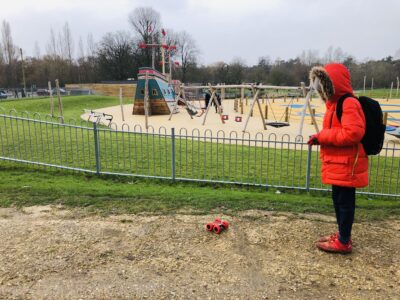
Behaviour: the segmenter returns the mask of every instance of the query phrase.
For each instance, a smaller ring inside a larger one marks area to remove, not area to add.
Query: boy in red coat
[[[345,94],[353,94],[349,71],[343,64],[329,64],[324,67],[314,67],[310,73],[311,83],[318,77],[319,83],[318,92],[326,104],[326,111],[323,122],[323,128],[320,133],[312,136],[308,142],[309,145],[321,145],[320,157],[322,161],[322,183],[332,185],[332,196],[339,231],[329,236],[322,237],[316,242],[316,247],[324,251],[343,253],[350,253],[352,249],[351,233],[355,210],[355,189],[368,186],[368,159],[361,142],[365,132],[366,124],[364,113],[358,100],[352,97],[347,97],[343,103],[343,112],[340,122],[337,117],[336,112],[337,101]]]

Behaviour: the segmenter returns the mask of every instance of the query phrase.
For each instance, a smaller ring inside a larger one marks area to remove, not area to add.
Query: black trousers
[[[355,207],[355,188],[349,187],[344,187],[332,185],[332,197],[334,208],[335,208],[336,218],[339,230],[339,240],[343,243],[348,243],[351,237],[352,226],[354,221]]]

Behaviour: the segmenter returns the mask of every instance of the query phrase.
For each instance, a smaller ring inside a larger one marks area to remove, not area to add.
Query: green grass
[[[301,213],[317,213],[334,215],[329,193],[298,193],[294,191],[288,191],[277,194],[275,190],[267,190],[260,188],[240,188],[236,186],[228,186],[173,183],[157,180],[142,180],[118,177],[100,177],[77,174],[72,174],[68,172],[40,171],[30,167],[16,167],[0,161],[0,207],[20,207],[36,205],[53,205],[60,204],[70,208],[83,208],[89,213],[98,213],[103,215],[129,213],[140,213],[167,214],[181,212],[196,214],[224,213],[233,215],[237,212],[252,209]],[[395,200],[385,200],[379,199],[369,200],[362,196],[358,196],[357,203],[357,220],[384,220],[390,217],[397,219],[400,215],[400,202]]]
[[[373,98],[381,99],[385,99],[389,97],[390,93],[390,89],[375,89],[373,90],[367,89],[364,94],[363,90],[357,90],[356,92],[357,96],[365,96]],[[400,91],[398,95],[396,95],[396,89],[395,87],[392,91],[392,95],[391,99],[400,99]]]
[[[83,109],[96,109],[111,106],[119,105],[119,99],[115,97],[90,95],[83,96],[66,96],[62,97],[62,101],[65,121],[72,119],[79,122],[80,116],[84,113]],[[3,108],[8,114],[9,110],[14,109],[18,112],[26,111],[32,113],[36,112],[41,114],[44,120],[44,116],[51,113],[50,106],[50,97],[45,98],[33,98],[4,101],[0,101],[0,108]],[[57,97],[54,97],[55,115],[59,116],[58,107],[58,102]],[[133,99],[125,98],[123,100],[123,104],[133,103]]]
[[[211,182],[227,181],[258,185],[305,187],[306,179],[307,147],[299,144],[296,150],[289,148],[287,143],[273,142],[243,143],[230,140],[213,143],[208,139],[195,136],[190,138],[177,138],[175,142],[175,165],[177,178],[206,180]],[[28,121],[7,119],[3,118],[0,122],[0,156],[8,157],[91,170],[96,170],[94,135],[91,123],[87,128],[79,128],[55,124],[35,123]],[[171,140],[170,136],[115,132],[102,127],[98,133],[101,171],[111,173],[136,174],[172,178],[172,166]],[[400,161],[397,156],[398,150],[382,151],[383,156],[371,157],[371,183],[368,192],[398,194]],[[118,104],[117,99],[112,97],[86,96],[64,97],[65,115],[78,119],[84,108],[97,108]],[[15,108],[21,110],[37,111],[44,114],[48,108],[48,99],[7,102],[7,109]],[[318,153],[313,150],[311,158],[311,188],[323,188],[320,177],[320,164]],[[169,130],[165,133],[170,134]]]

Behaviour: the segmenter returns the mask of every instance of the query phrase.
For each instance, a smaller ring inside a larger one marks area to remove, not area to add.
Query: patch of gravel
[[[174,298],[185,299],[303,299],[308,298],[335,299],[398,299],[400,292],[400,220],[358,223],[354,225],[354,252],[350,255],[336,255],[323,253],[314,248],[314,241],[321,235],[332,232],[335,228],[334,218],[317,215],[299,215],[274,213],[263,211],[249,211],[225,217],[231,223],[231,227],[220,235],[204,231],[204,224],[218,216],[174,215],[160,216],[138,215],[123,215],[107,217],[88,216],[78,210],[66,210],[59,207],[42,206],[22,209],[0,209],[0,299],[133,299],[137,298],[168,299]]]

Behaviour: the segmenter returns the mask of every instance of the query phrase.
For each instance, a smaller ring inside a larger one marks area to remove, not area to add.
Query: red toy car
[[[212,231],[217,234],[219,234],[221,231],[229,228],[229,224],[228,221],[222,220],[220,218],[216,218],[214,221],[206,224],[206,230],[208,231]]]

